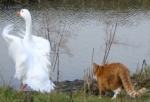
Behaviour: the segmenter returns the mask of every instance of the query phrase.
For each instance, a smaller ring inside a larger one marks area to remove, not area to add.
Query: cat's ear
[[[97,64],[93,62],[93,66],[95,67],[99,66]]]

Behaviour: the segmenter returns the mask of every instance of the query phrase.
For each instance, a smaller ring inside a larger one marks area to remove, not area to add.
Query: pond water
[[[150,1],[144,0],[141,1],[137,0],[125,0],[120,1],[116,0],[111,0],[111,2],[107,2],[107,0],[62,0],[53,0],[39,5],[35,5],[31,4],[27,5],[16,5],[10,6],[6,9],[0,9],[0,32],[2,32],[3,27],[8,24],[13,23],[15,28],[14,33],[19,31],[20,29],[24,29],[24,20],[14,14],[18,10],[22,8],[28,8],[31,13],[33,21],[33,34],[41,36],[40,33],[44,24],[43,17],[48,17],[48,20],[51,31],[51,35],[56,33],[52,30],[59,30],[59,32],[63,32],[68,34],[68,38],[64,41],[67,41],[65,49],[63,51],[68,53],[59,54],[59,64],[60,74],[59,81],[68,80],[83,79],[84,75],[84,70],[92,66],[92,54],[94,49],[93,61],[99,64],[101,64],[103,60],[105,45],[105,41],[107,37],[106,30],[110,32],[109,28],[113,27],[117,22],[117,26],[115,40],[117,43],[112,45],[108,58],[108,62],[120,62],[126,65],[130,69],[131,73],[135,72],[137,68],[141,68],[143,60],[145,59],[148,65],[150,62],[150,10]],[[12,60],[9,56],[7,47],[3,40],[1,35],[0,40],[0,56],[1,54],[0,63],[0,72],[1,78],[0,82],[4,84],[9,84],[13,86],[19,85],[20,81],[14,78],[15,69],[14,64]],[[56,80],[56,76],[57,68],[55,68],[53,76],[53,80]]]

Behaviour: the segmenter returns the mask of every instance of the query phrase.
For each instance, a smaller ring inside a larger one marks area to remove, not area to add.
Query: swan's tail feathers
[[[26,79],[26,84],[34,90],[37,91],[44,93],[47,92],[45,93],[49,93],[54,90],[55,85],[54,84],[51,80],[49,80],[43,83],[39,83],[39,82],[33,79],[28,79],[27,81]]]

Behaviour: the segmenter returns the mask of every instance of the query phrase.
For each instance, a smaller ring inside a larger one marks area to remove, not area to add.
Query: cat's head
[[[103,66],[99,66],[98,64],[94,63],[93,64],[93,73],[96,79],[98,76],[99,76],[103,68]]]

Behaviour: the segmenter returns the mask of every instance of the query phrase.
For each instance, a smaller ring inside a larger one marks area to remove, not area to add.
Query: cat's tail
[[[143,88],[137,91],[135,91],[130,79],[130,74],[128,69],[125,69],[124,72],[120,72],[119,75],[122,81],[123,86],[126,91],[130,96],[130,97],[134,98],[138,98],[139,97],[144,93],[146,92],[146,88]]]
[[[141,96],[142,94],[146,92],[146,88],[141,88],[141,89],[136,92],[137,91],[132,91],[128,94],[133,98],[137,98]]]

